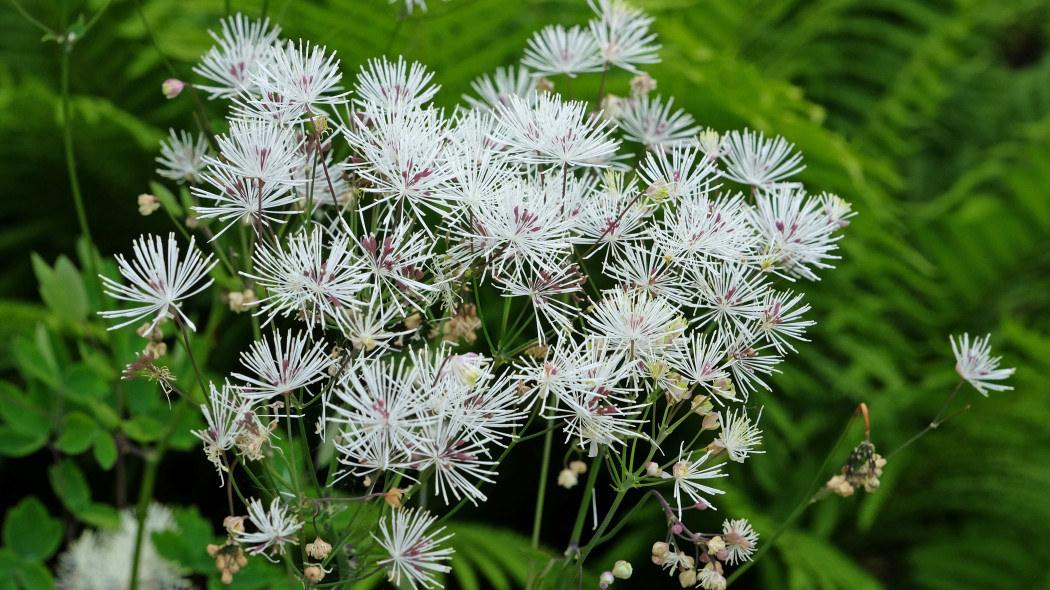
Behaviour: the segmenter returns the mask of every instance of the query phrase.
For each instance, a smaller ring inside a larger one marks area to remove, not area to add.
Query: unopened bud
[[[651,461],[646,464],[646,473],[650,476],[655,477],[659,476],[662,472],[662,470],[658,464],[653,461]]]
[[[629,579],[633,572],[633,568],[631,564],[624,560],[620,560],[615,563],[612,573],[616,578],[625,579]]]
[[[395,487],[383,494],[384,498],[389,505],[395,508],[402,508],[401,499],[403,496],[403,490]]]
[[[577,460],[569,463],[569,469],[578,475],[586,473],[587,469],[587,465],[582,461]]]
[[[686,588],[690,587],[696,584],[697,575],[695,569],[683,569],[679,575],[679,580],[681,587]]]
[[[606,571],[601,574],[599,580],[599,587],[603,590],[613,583],[615,578],[612,572]]]
[[[151,194],[140,194],[137,199],[138,205],[138,210],[141,215],[147,216],[159,209],[161,205],[159,199],[155,196]]]
[[[570,469],[567,468],[560,471],[557,481],[558,485],[567,489],[570,489],[578,484],[578,478],[576,473]]]
[[[657,87],[657,81],[649,76],[646,72],[634,77],[630,82],[630,92],[632,96],[641,96],[646,95]]]
[[[325,576],[325,572],[320,566],[314,565],[310,565],[304,569],[304,576],[311,582],[316,583],[322,581]]]
[[[223,521],[223,526],[231,536],[238,532],[245,532],[244,521],[248,518],[245,516],[226,516]]]
[[[717,536],[707,541],[708,553],[711,554],[716,554],[720,552],[725,550],[726,546],[724,541],[721,536]]]
[[[165,97],[169,99],[172,99],[179,95],[185,86],[185,82],[174,78],[165,80],[162,84],[162,91]]]

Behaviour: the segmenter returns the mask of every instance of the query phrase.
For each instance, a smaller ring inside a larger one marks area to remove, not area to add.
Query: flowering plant
[[[228,582],[253,555],[282,562],[306,585],[356,580],[383,570],[395,584],[439,586],[452,555],[445,523],[464,503],[480,504],[514,448],[536,437],[544,442],[532,549],[538,536],[556,436],[568,449],[557,483],[572,488],[586,472],[587,484],[565,553],[533,560],[530,582],[581,577],[586,558],[619,530],[629,493],[656,499],[668,533],[653,545],[653,562],[676,575],[681,586],[725,587],[725,569],[753,558],[759,536],[750,523],[731,514],[714,533],[694,532],[686,525],[691,510],[715,509],[725,461],[744,462],[759,450],[761,407],[750,399],[813,323],[799,285],[831,267],[838,238],[852,215],[849,204],[831,194],[809,195],[797,178],[803,158],[786,139],[748,130],[721,132],[694,126],[694,118],[653,93],[657,82],[637,69],[659,59],[649,16],[623,4],[602,0],[587,28],[550,26],[530,40],[521,65],[478,80],[467,107],[448,114],[429,103],[439,90],[424,66],[383,57],[362,65],[354,83],[345,87],[339,61],[324,47],[281,39],[279,28],[238,15],[228,19],[196,72],[206,84],[165,83],[168,96],[187,91],[230,102],[224,132],[205,126],[199,137],[173,132],[162,150],[160,175],[190,187],[177,199],[169,193],[139,200],[144,213],[163,205],[188,241],[186,256],[176,235],[140,237],[132,259],[117,258],[128,286],[103,275],[107,294],[133,304],[102,315],[138,323],[149,344],[124,375],[158,380],[165,392],[198,402],[206,427],[194,431],[228,495],[227,543],[207,550]],[[255,342],[244,344],[239,366],[210,382],[193,357],[194,312],[188,299],[215,284],[233,311],[247,314]],[[986,342],[960,361],[960,374],[980,388],[1007,375],[987,359]],[[182,340],[200,389],[188,386],[160,361],[173,331]],[[595,103],[572,100],[568,81],[587,72],[603,77]],[[637,74],[624,98],[605,92],[606,74],[615,66]],[[618,563],[600,576],[602,587],[632,574],[631,564]],[[597,482],[609,481],[615,496],[599,508]],[[551,79],[565,75],[566,93],[558,95]],[[594,511],[593,533],[584,537],[584,521]],[[199,233],[212,254],[203,255],[192,232]]]

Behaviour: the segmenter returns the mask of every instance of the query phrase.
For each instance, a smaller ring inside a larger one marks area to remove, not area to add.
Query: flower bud
[[[578,481],[577,474],[572,470],[567,468],[562,470],[559,474],[557,482],[559,486],[569,489],[577,485]]]
[[[630,81],[630,94],[633,96],[643,96],[656,89],[657,85],[657,81],[649,76],[646,72],[636,76]]]
[[[651,461],[646,464],[646,471],[647,475],[654,477],[659,476],[662,472],[662,470],[658,464],[653,461]]]
[[[599,580],[599,587],[603,590],[613,583],[615,578],[612,572],[606,571],[601,574]]]
[[[569,469],[578,475],[586,473],[587,469],[587,465],[582,461],[577,460],[569,463]]]
[[[139,213],[144,216],[147,216],[159,209],[161,205],[159,199],[155,196],[151,194],[140,194],[137,199]]]
[[[179,95],[185,86],[185,82],[174,78],[165,80],[162,84],[162,91],[165,97],[169,99],[172,99]]]
[[[633,572],[633,568],[631,564],[624,560],[620,560],[615,563],[612,573],[616,578],[625,579],[629,579]]]
[[[304,569],[304,576],[311,582],[316,583],[322,581],[325,576],[325,571],[320,566],[314,565],[310,565]]]

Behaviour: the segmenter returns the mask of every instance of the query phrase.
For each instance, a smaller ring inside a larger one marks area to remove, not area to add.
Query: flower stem
[[[553,419],[548,416],[547,421],[548,430],[544,438],[544,444],[538,482],[537,496],[530,547],[534,551],[539,550],[539,543],[545,498],[545,494],[549,468],[553,436]],[[535,581],[535,561],[530,561],[526,588],[532,588]]]
[[[861,411],[855,411],[834,445],[815,474],[800,501],[793,511],[766,542],[759,547],[751,560],[744,563],[727,578],[727,585],[731,584],[745,572],[767,551],[773,546],[778,538],[798,519],[808,506],[814,502],[813,489],[818,486],[833,458],[844,441]]]

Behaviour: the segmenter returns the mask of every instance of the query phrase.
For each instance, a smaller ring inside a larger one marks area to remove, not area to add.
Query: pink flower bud
[[[185,86],[184,81],[173,78],[165,80],[162,84],[162,91],[166,98],[171,99],[179,95]]]

